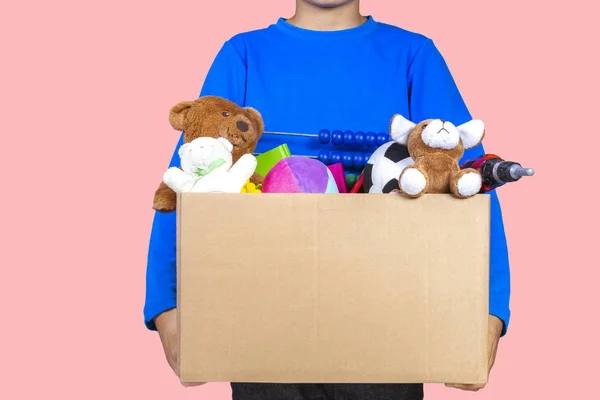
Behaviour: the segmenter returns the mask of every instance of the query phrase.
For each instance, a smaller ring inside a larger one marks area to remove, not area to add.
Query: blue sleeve
[[[444,59],[434,44],[430,39],[425,39],[422,45],[416,52],[409,67],[408,76],[410,119],[417,123],[425,119],[438,118],[447,120],[459,125],[472,119],[448,67]],[[490,247],[490,281],[489,312],[502,320],[504,324],[502,336],[506,334],[510,318],[509,302],[510,298],[510,275],[508,251],[501,209],[496,191],[487,193],[491,196]],[[485,154],[484,146],[480,145],[475,148],[466,151],[460,162]]]
[[[146,278],[146,294],[144,310],[144,323],[149,330],[157,330],[153,319],[162,312],[176,307],[176,212],[166,213],[155,212],[150,236],[147,263]],[[239,53],[228,40],[221,48],[208,72],[199,96],[213,95],[222,97],[243,106],[245,101],[246,66]],[[180,160],[177,152],[183,141],[183,134],[181,134],[168,167],[179,166]]]

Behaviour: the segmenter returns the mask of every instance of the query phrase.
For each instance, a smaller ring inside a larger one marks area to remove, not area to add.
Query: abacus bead
[[[364,145],[365,137],[364,133],[360,131],[356,131],[354,135],[354,145],[358,147],[362,147]]]
[[[365,163],[364,158],[362,153],[355,153],[353,159],[353,166],[358,169],[363,168]]]
[[[318,160],[325,164],[325,165],[329,165],[330,160],[330,156],[329,152],[321,151],[319,151],[318,156]]]
[[[369,160],[371,157],[373,153],[365,153],[363,154],[364,158],[364,164],[366,165]]]
[[[321,144],[328,144],[330,141],[330,131],[326,129],[324,129],[319,132],[319,137],[318,139]]]
[[[339,152],[332,152],[330,155],[330,160],[331,164],[336,164],[341,162],[341,156]]]
[[[357,178],[356,177],[354,174],[347,174],[345,178],[347,189],[349,190],[353,187],[355,183]]]
[[[338,130],[334,130],[331,135],[331,140],[334,146],[335,145],[341,145],[343,142],[343,135],[342,131]]]
[[[376,145],[376,137],[375,133],[371,132],[367,132],[367,133],[365,136],[365,142],[368,147],[372,147]]]
[[[388,135],[385,133],[378,133],[377,136],[377,146],[380,146],[388,142],[389,140],[389,135]]]
[[[342,162],[343,166],[347,168],[351,168],[353,165],[353,154],[347,152],[342,154]]]
[[[348,146],[352,146],[354,139],[354,135],[352,131],[351,131],[348,130],[343,133],[343,140],[345,145]]]

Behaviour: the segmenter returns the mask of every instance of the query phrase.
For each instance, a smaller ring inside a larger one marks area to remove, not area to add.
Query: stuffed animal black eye
[[[230,115],[229,112],[225,111],[223,113],[222,111],[222,115],[225,117],[228,117]]]

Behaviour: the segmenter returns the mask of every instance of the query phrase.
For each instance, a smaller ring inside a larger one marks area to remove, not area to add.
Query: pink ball
[[[264,193],[339,193],[338,189],[333,176],[327,166],[320,161],[311,158],[299,156],[292,156],[281,160],[266,174],[261,190]]]

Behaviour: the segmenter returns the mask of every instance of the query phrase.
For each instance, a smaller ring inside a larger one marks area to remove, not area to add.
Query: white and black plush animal
[[[364,170],[362,191],[365,193],[390,193],[394,190],[399,188],[398,184],[398,180],[404,168],[415,163],[410,156],[407,147],[393,141],[390,141],[377,148],[366,163]]]

